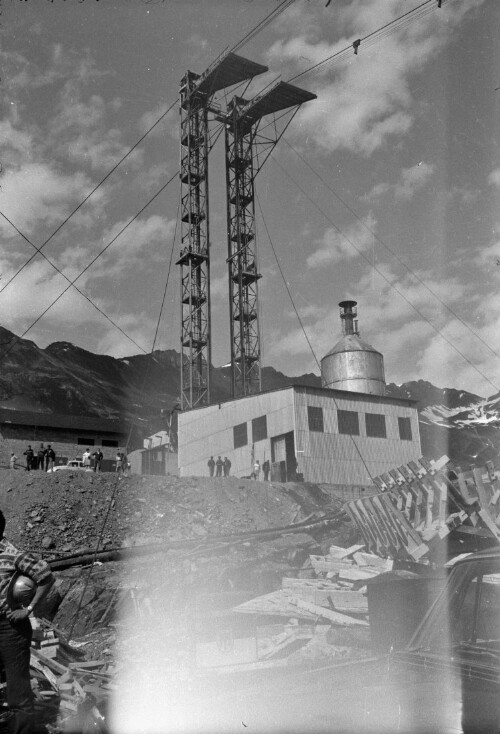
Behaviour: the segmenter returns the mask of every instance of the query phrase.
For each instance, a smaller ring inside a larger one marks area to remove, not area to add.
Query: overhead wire
[[[394,31],[399,30],[403,20],[408,19],[412,22],[420,18],[415,14],[422,9],[433,4],[437,8],[436,0],[426,0],[424,2],[362,37],[355,42],[359,41],[358,48],[363,49],[366,41],[370,41],[370,45],[372,45],[371,39],[375,38],[379,39],[385,37],[382,32],[391,30],[394,26]],[[329,63],[337,59],[353,52],[353,43],[341,49],[319,61],[292,77],[287,81],[293,82]]]
[[[22,339],[65,294],[94,264],[109,248],[121,235],[147,208],[167,187],[178,175],[178,170],[147,202],[120,230],[112,239],[86,266],[75,279],[71,280],[69,284],[31,324],[23,332],[20,336],[15,336],[10,347],[0,356],[0,359],[5,358],[12,350],[19,339]]]
[[[291,175],[273,155],[272,159],[289,180],[291,180],[308,200],[311,204],[317,208],[330,223],[334,228],[356,251],[387,284],[415,311],[419,317],[426,321],[437,334],[458,354],[489,384],[498,392],[499,386],[495,385],[466,355],[462,353],[454,343],[444,335],[442,331],[429,321],[421,312],[393,282],[391,282],[381,269],[376,266],[367,256],[342,230],[322,208],[310,196],[306,191]]]
[[[465,321],[458,315],[454,309],[441,299],[437,293],[413,270],[409,266],[393,249],[376,234],[356,212],[323,178],[315,169],[291,144],[288,140],[284,138],[285,143],[335,197],[356,219],[391,255],[401,265],[435,298],[438,303],[442,306],[475,337],[489,350],[491,354],[500,359],[500,354],[496,351]]]
[[[146,352],[143,347],[142,347],[129,335],[85,293],[77,286],[72,283],[69,277],[54,263],[38,248],[30,240],[6,215],[0,212],[0,214],[24,240],[39,252],[45,261],[58,273],[80,293],[89,303],[142,352]]]
[[[256,196],[259,209],[266,233],[277,265],[283,282],[287,291],[293,309],[301,327],[310,350],[316,362],[318,368],[321,372],[321,366],[312,345],[295,303],[282,269],[273,243],[270,235],[260,202],[259,198]],[[366,462],[360,447],[352,434],[348,435],[371,481],[373,481],[373,476]],[[334,393],[332,392],[333,403],[338,411],[339,405]]]
[[[141,137],[120,159],[89,193],[72,211],[59,225],[37,250],[37,252],[29,258],[7,282],[0,290],[0,295],[36,256],[81,208],[115,171],[132,153],[152,130],[162,121],[178,101],[176,99],[168,108],[149,128]],[[0,210],[0,214],[4,215]]]
[[[239,50],[244,46],[273,21],[277,17],[281,14],[296,1],[294,0],[283,0],[280,4],[252,29],[239,41],[231,47],[230,51],[235,52]]]

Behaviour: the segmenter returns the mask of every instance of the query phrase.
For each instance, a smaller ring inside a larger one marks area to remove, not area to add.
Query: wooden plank
[[[473,471],[473,475],[475,482],[476,487],[482,509],[486,511],[495,522],[496,519],[496,514],[494,510],[490,507],[490,502],[492,495],[483,483],[482,472],[480,469],[474,468]]]
[[[53,671],[59,674],[63,674],[67,672],[68,668],[54,660],[45,657],[42,651],[31,647],[31,655],[44,664],[45,664]]]
[[[297,598],[291,598],[290,601],[299,608],[307,611],[320,617],[323,617],[336,625],[348,627],[360,626],[363,627],[368,627],[369,623],[363,619],[359,619],[315,605]]]
[[[393,559],[383,558],[372,554],[361,552],[354,553],[354,559],[359,567],[369,566],[378,569],[380,573],[392,570],[393,566]]]
[[[365,547],[365,544],[356,544],[347,548],[343,548],[338,546],[330,546],[328,556],[333,556],[334,558],[338,558],[342,559],[347,558]]]
[[[346,612],[352,611],[357,613],[368,614],[368,600],[366,596],[359,591],[352,591],[337,590],[329,592],[330,599],[335,611]]]
[[[367,567],[360,568],[353,566],[353,567],[339,571],[339,580],[352,582],[368,580],[376,576],[380,575],[380,571],[378,569]]]

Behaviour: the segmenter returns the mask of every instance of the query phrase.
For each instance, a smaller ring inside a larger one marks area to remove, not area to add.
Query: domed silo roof
[[[341,319],[344,335],[321,360],[321,368],[322,386],[326,388],[381,395],[385,395],[385,376],[383,355],[366,342],[361,339],[358,332],[356,301],[344,301],[339,304],[341,311]]]

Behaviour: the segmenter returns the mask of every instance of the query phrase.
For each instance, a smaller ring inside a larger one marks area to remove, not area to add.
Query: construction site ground
[[[217,680],[227,672],[234,676],[239,667],[220,664],[216,657],[236,640],[263,647],[273,645],[289,624],[297,624],[297,620],[233,613],[231,609],[248,599],[280,589],[283,577],[314,578],[309,555],[327,553],[331,544],[346,547],[360,540],[333,488],[301,483],[278,484],[235,478],[129,476],[66,470],[53,473],[4,470],[0,475],[0,506],[7,520],[5,536],[20,548],[35,551],[50,560],[95,552],[97,562],[56,572],[56,584],[46,602],[44,613],[58,632],[85,661],[101,660],[117,675],[117,700],[123,703],[136,693],[136,710],[141,709],[139,690],[162,691],[168,677],[171,686],[186,690],[187,681],[215,672]],[[274,656],[271,665],[317,667],[322,664],[365,657],[371,655],[369,629],[337,628],[318,618],[308,623],[316,628],[308,643],[287,649],[281,662]],[[145,555],[132,555],[126,560],[102,561],[102,551],[147,546]],[[142,705],[151,705],[147,696]]]

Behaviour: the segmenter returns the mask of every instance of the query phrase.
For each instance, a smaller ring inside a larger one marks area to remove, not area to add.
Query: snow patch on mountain
[[[500,419],[499,404],[498,400],[490,400],[486,399],[475,403],[463,406],[451,407],[443,405],[436,405],[428,406],[421,411],[420,416],[421,421],[447,428],[458,428],[487,426],[500,428]]]

